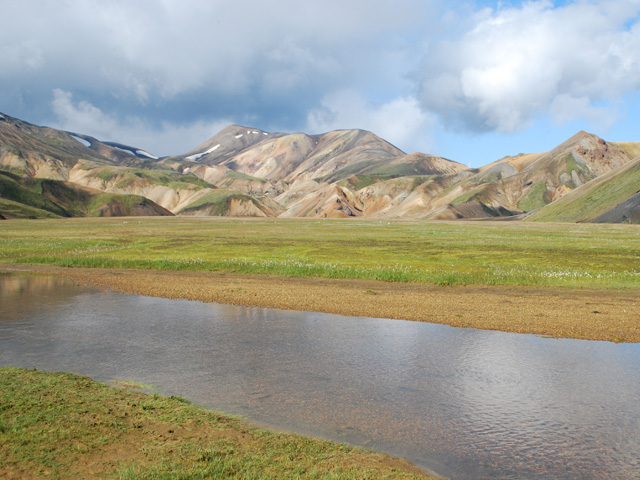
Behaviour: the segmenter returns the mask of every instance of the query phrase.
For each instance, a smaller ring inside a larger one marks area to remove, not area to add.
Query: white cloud
[[[144,140],[159,131],[163,136],[140,147],[174,150],[170,144],[180,145],[178,135],[157,126],[165,118],[172,126],[185,125],[183,135],[208,128],[201,118],[224,119],[269,130],[327,129],[350,126],[369,129],[406,149],[429,149],[435,119],[458,132],[517,132],[536,122],[540,116],[562,122],[578,118],[606,125],[618,117],[616,99],[640,90],[640,0],[574,0],[559,8],[547,1],[504,2],[504,6],[474,10],[474,6],[490,2],[415,0],[378,1],[360,0],[287,0],[230,2],[222,0],[61,0],[54,2],[23,0],[3,4],[3,16],[30,21],[6,23],[0,31],[0,110],[35,123],[62,122],[83,117],[86,125],[117,140],[114,134],[138,132]],[[70,100],[59,94],[52,107],[50,100],[54,88],[74,96]]]
[[[207,121],[196,121],[180,125],[169,122],[163,122],[158,126],[154,126],[137,117],[129,117],[122,119],[109,115],[90,103],[85,101],[74,102],[72,93],[57,88],[53,93],[53,99],[51,105],[57,120],[52,127],[68,131],[89,135],[103,141],[113,141],[144,149],[160,156],[179,154],[185,153],[199,145],[231,123],[227,120]]]
[[[75,132],[90,135],[102,140],[112,140],[111,135],[121,128],[116,120],[105,114],[98,108],[91,104],[85,101],[81,101],[75,104],[73,102],[73,95],[69,92],[56,88],[53,92],[53,100],[51,104],[53,110],[59,122],[65,130],[74,130]]]
[[[617,98],[626,93],[640,88],[640,2],[636,0],[612,1],[605,2],[583,0],[556,8],[549,1],[529,1],[518,7],[482,10],[469,19],[463,33],[456,38],[437,43],[427,55],[420,82],[420,99],[423,107],[438,114],[452,127],[461,127],[474,131],[513,132],[527,127],[538,115],[552,111],[556,119],[569,119],[584,114],[589,118],[597,118],[595,104]],[[569,108],[577,108],[572,115]]]
[[[331,130],[357,128],[368,130],[376,134],[400,148],[404,150],[417,151],[428,151],[432,145],[433,118],[422,111],[416,99],[412,97],[399,97],[387,103],[376,104],[368,102],[354,90],[343,90],[326,96],[322,101],[322,106],[310,112],[307,119],[307,131],[314,133],[323,133]]]
[[[561,94],[556,96],[550,106],[550,112],[555,123],[560,125],[567,122],[582,119],[586,119],[600,131],[608,131],[612,126],[620,116],[614,107],[608,107],[594,106],[590,101],[588,97],[576,97],[566,94]]]

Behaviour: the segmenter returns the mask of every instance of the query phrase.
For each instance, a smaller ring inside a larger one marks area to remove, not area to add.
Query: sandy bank
[[[640,342],[640,292],[510,287],[441,287],[419,284],[407,284],[357,280],[337,280],[313,278],[288,278],[211,273],[69,268],[33,266],[0,265],[0,271],[18,271],[63,276],[78,283],[106,288],[123,293],[131,293],[168,298],[178,298],[230,304],[296,310],[315,311],[354,316],[379,317],[430,322],[454,326],[546,335],[555,337],[613,341]]]

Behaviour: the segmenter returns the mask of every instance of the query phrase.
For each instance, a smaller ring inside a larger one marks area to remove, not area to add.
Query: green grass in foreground
[[[107,386],[77,375],[5,367],[0,369],[0,477],[45,476],[52,478],[76,478],[99,477],[129,479],[202,479],[207,478],[268,479],[379,479],[425,478],[410,471],[412,466],[403,461],[404,471],[396,462],[383,455],[344,445],[288,434],[279,434],[252,428],[239,419],[195,407],[179,397],[150,396]]]
[[[608,288],[636,288],[640,286],[640,227],[632,225],[548,224],[517,222],[459,222],[443,223],[336,220],[195,218],[174,217],[170,218],[133,218],[41,220],[36,221],[14,220],[0,223],[0,263],[42,264],[72,267],[121,268],[224,272],[299,277],[313,276],[329,278],[372,279],[393,282],[420,282],[441,285],[509,285]]]

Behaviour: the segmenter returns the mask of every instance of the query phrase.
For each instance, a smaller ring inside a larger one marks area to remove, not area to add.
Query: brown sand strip
[[[107,288],[119,292],[170,298],[180,298],[228,304],[332,313],[354,316],[392,318],[446,324],[453,326],[545,335],[556,337],[629,342],[640,342],[640,292],[633,290],[625,291],[583,290],[559,288],[493,287],[474,286],[448,287],[360,280],[337,280],[313,278],[291,278],[211,273],[102,269],[61,268],[57,267],[0,265],[0,271],[17,271],[64,276],[78,283]]]

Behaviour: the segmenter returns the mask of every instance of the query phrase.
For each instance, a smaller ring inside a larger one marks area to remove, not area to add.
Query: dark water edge
[[[131,380],[157,385],[164,394],[181,395],[201,405],[241,415],[272,427],[354,444],[409,459],[417,465],[453,479],[640,479],[640,345],[542,338],[538,336],[456,328],[423,323],[241,307],[118,294],[77,287],[51,277],[0,275],[0,364],[81,373],[100,381]]]

